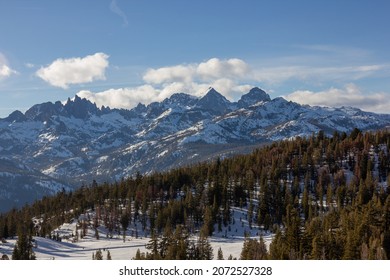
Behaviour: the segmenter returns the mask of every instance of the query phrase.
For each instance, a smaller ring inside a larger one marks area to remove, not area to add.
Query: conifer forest
[[[245,209],[249,227],[258,228],[259,235],[247,234],[240,254],[240,259],[284,259],[344,260],[359,259],[381,260],[390,258],[390,132],[385,130],[366,132],[355,129],[349,134],[336,132],[330,137],[321,131],[307,138],[280,141],[259,147],[250,154],[212,160],[163,172],[144,175],[140,173],[113,183],[98,183],[94,181],[70,192],[64,190],[54,196],[46,197],[29,205],[0,214],[0,239],[6,242],[7,238],[18,237],[11,259],[35,259],[33,241],[36,236],[54,239],[60,242],[62,237],[55,234],[55,229],[64,223],[84,215],[85,219],[79,220],[78,226],[79,232],[74,238],[82,238],[86,231],[94,232],[100,226],[107,228],[107,234],[136,235],[140,232],[129,232],[128,227],[133,224],[139,225],[139,231],[148,236],[150,240],[144,251],[138,250],[135,259],[227,259],[230,253],[221,251],[213,252],[208,239],[218,232],[225,231],[234,223],[234,209]],[[272,242],[267,247],[261,233],[273,234]],[[93,259],[101,259],[101,252],[96,252]]]

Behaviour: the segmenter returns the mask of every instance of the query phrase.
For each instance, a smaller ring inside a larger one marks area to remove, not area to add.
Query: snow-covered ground
[[[35,245],[34,252],[38,260],[51,260],[49,259],[62,260],[70,259],[77,260],[91,260],[93,255],[100,248],[106,260],[108,249],[113,260],[125,260],[134,258],[138,249],[142,252],[147,252],[145,245],[150,241],[150,237],[145,237],[145,233],[139,231],[138,238],[131,237],[131,230],[129,226],[126,237],[124,242],[122,235],[114,234],[111,239],[108,235],[106,229],[102,226],[98,227],[99,239],[95,238],[95,230],[89,227],[85,236],[75,241],[73,237],[76,230],[77,220],[74,220],[70,223],[65,223],[53,232],[62,238],[62,241],[56,241],[51,239],[40,237],[34,237]],[[268,232],[264,232],[260,229],[254,226],[250,229],[246,218],[247,210],[244,208],[232,207],[235,222],[227,227],[222,226],[222,231],[218,232],[216,224],[213,236],[209,240],[214,252],[214,258],[217,258],[218,249],[221,248],[225,259],[232,255],[233,258],[239,259],[245,238],[245,235],[258,239],[260,234],[262,234],[268,248],[272,240],[273,235]],[[0,257],[4,254],[11,258],[13,249],[18,239],[8,239],[6,243],[0,244]],[[84,220],[84,215],[80,215],[79,221]],[[196,240],[196,235],[191,238]],[[78,231],[81,232],[80,225]]]

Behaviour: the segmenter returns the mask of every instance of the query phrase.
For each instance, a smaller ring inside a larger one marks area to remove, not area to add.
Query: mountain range
[[[71,190],[85,184],[90,184],[94,180],[101,182],[113,182],[138,173],[147,173],[161,171],[218,157],[225,157],[235,154],[249,152],[260,145],[278,140],[309,136],[321,130],[330,136],[334,131],[349,132],[354,128],[362,130],[374,130],[390,126],[390,115],[365,112],[359,109],[348,107],[334,108],[303,105],[288,101],[281,97],[273,99],[264,91],[256,87],[245,94],[236,102],[231,102],[211,87],[202,98],[183,93],[176,93],[161,102],[156,102],[146,105],[141,104],[130,110],[101,107],[77,96],[64,102],[49,102],[35,105],[24,113],[17,111],[0,120],[0,211],[4,211],[42,197],[63,190]]]

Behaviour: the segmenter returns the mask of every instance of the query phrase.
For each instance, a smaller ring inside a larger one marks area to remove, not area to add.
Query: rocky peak
[[[27,119],[37,121],[47,121],[51,116],[56,115],[60,113],[62,109],[62,104],[59,102],[54,103],[50,102],[45,102],[47,103],[38,104],[33,106],[29,109],[26,111],[25,116]]]
[[[64,109],[68,114],[68,115],[72,116],[76,118],[83,119],[87,118],[89,115],[94,114],[99,114],[100,110],[97,108],[96,104],[92,103],[88,100],[84,98],[80,98],[80,97],[76,95],[73,100],[68,99],[67,103],[64,105]]]
[[[196,97],[190,95],[185,93],[176,93],[165,99],[162,103],[167,106],[175,105],[182,106],[193,106],[196,102],[197,101]]]
[[[137,106],[132,109],[133,110],[139,113],[141,113],[145,112],[147,108],[146,105],[145,105],[142,103],[138,103]]]
[[[9,115],[9,116],[3,119],[5,121],[10,123],[15,122],[22,122],[26,120],[28,120],[27,119],[23,113],[18,110],[17,110],[13,112]]]
[[[223,95],[218,92],[213,88],[210,87],[205,95],[196,103],[196,107],[204,110],[213,111],[213,112],[221,114],[222,113],[226,113],[229,109],[229,107],[231,104]]]
[[[242,96],[238,103],[239,108],[245,108],[255,104],[262,101],[265,102],[271,101],[271,99],[269,95],[264,91],[261,89],[257,87],[254,87],[246,94]]]

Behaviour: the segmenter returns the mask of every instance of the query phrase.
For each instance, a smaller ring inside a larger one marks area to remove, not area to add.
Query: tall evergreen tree
[[[18,239],[14,248],[12,255],[12,259],[15,260],[35,260],[36,258],[35,254],[33,251],[33,240],[31,234],[27,234],[21,227],[18,232]]]
[[[223,252],[221,248],[222,247],[219,247],[218,252],[217,259],[220,260],[224,260]]]

